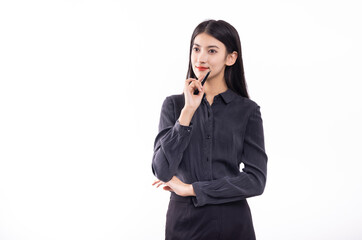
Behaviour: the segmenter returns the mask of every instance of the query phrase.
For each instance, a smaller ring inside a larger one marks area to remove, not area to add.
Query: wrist
[[[196,109],[192,107],[186,106],[185,105],[181,111],[181,113],[183,113],[187,115],[193,115],[195,113]]]
[[[184,107],[181,111],[179,119],[178,119],[180,124],[184,126],[189,126],[192,118],[196,110],[195,110],[191,108]]]
[[[192,184],[189,184],[189,190],[190,196],[196,196],[196,195],[193,188]]]

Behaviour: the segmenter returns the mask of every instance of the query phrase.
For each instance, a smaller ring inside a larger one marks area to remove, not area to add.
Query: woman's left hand
[[[185,197],[188,196],[196,196],[195,192],[194,192],[192,184],[187,184],[183,183],[180,179],[175,176],[173,176],[173,177],[170,181],[166,182],[166,183],[160,180],[156,180],[152,185],[153,185],[157,184],[157,188],[161,185],[165,185],[163,188],[163,189],[168,191],[175,192],[177,195]]]

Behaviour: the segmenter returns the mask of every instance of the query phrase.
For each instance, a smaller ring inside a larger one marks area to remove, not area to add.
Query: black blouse
[[[192,197],[193,205],[197,207],[207,204],[218,204],[235,201],[262,194],[265,188],[267,171],[267,156],[264,145],[264,137],[260,106],[250,99],[243,97],[229,89],[216,96],[211,106],[204,95],[200,105],[196,110],[189,126],[180,125],[178,119],[184,104],[184,94],[168,96],[163,102],[159,125],[159,132],[155,139],[152,166],[153,173],[160,181],[167,182],[175,175],[185,183],[193,185],[196,197]],[[242,162],[244,166],[241,172],[239,167]]]

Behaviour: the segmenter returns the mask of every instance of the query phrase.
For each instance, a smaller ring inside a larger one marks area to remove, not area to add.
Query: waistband
[[[188,203],[193,205],[194,204],[192,199],[196,197],[192,196],[190,196],[184,197],[180,196],[173,192],[171,192],[170,199],[171,200],[175,201],[180,202]],[[242,205],[244,204],[249,207],[247,200],[248,199],[242,199],[244,200],[240,200],[229,202],[218,204],[213,205],[211,204],[210,206],[218,206],[225,205],[223,206],[238,205]],[[206,206],[210,205],[208,204],[204,206]]]
[[[173,192],[171,192],[170,199],[171,200],[182,202],[191,203],[193,204],[192,198],[194,198],[193,196],[189,196],[185,197],[180,196]]]

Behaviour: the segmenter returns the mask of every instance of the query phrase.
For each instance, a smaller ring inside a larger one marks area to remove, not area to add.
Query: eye
[[[213,53],[217,53],[217,51],[213,49],[210,49],[209,52],[213,54]]]
[[[198,47],[194,47],[193,50],[197,52],[198,50],[199,52],[199,48]]]

